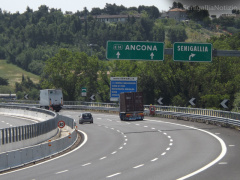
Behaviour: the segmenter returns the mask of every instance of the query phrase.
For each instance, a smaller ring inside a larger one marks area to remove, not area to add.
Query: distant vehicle
[[[123,93],[120,93],[120,97],[119,99],[120,103],[120,107],[119,116],[121,120],[143,120],[144,118],[144,112],[143,97],[143,93],[141,92],[127,92]]]
[[[63,97],[62,90],[58,89],[43,89],[45,90],[40,90],[40,108],[43,108],[56,111],[57,112],[58,112],[62,109],[63,103]]]
[[[85,122],[93,123],[93,117],[91,113],[89,112],[84,112],[86,113],[81,113],[79,117],[79,124],[83,124]]]

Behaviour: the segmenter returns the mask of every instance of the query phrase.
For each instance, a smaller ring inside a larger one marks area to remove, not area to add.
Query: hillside
[[[203,28],[196,30],[189,27],[188,28],[187,26],[186,31],[188,38],[185,42],[200,42],[204,43],[205,42],[209,39],[214,36],[217,37],[218,37],[222,34],[224,34],[220,32],[216,32],[208,30],[204,28]]]
[[[0,93],[10,93],[11,90],[11,93],[15,93],[14,92],[15,83],[17,82],[21,83],[22,77],[23,74],[26,77],[30,77],[30,78],[34,83],[38,83],[40,78],[39,76],[33,74],[23,70],[15,65],[7,63],[7,61],[5,60],[0,60],[0,77],[7,79],[8,79],[9,85],[7,86],[0,86]]]

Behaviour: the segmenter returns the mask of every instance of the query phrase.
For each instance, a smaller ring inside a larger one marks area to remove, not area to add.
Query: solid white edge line
[[[80,132],[84,135],[84,140],[81,145],[71,151],[68,152],[64,154],[59,156],[43,162],[27,167],[16,170],[9,172],[5,172],[7,173],[0,174],[0,176],[13,173],[16,172],[27,169],[43,164],[54,160],[65,156],[74,152],[83,146],[87,142],[88,138],[87,134],[85,132],[78,130]]]
[[[222,150],[219,156],[214,160],[208,164],[201,168],[187,175],[177,179],[178,180],[183,180],[193,176],[209,168],[221,160],[225,155],[227,151],[227,148],[225,142],[220,138],[214,134],[209,132],[205,130],[200,129],[189,126],[173,123],[167,122],[162,122],[161,120],[161,123],[164,123],[176,125],[186,127],[197,130],[201,131],[210,135],[217,139],[221,145]],[[154,120],[149,120],[145,119],[145,120],[150,121],[158,122],[160,121]]]

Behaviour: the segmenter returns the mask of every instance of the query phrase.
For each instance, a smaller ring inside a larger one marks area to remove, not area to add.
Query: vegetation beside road
[[[29,99],[37,99],[38,90],[42,88],[59,88],[63,90],[65,100],[89,100],[90,96],[94,94],[97,101],[110,102],[109,92],[110,84],[110,77],[138,77],[138,91],[144,91],[144,104],[156,104],[158,98],[163,97],[163,105],[184,106],[189,106],[189,101],[193,96],[197,101],[195,107],[221,109],[220,102],[224,99],[229,99],[229,109],[237,109],[240,89],[240,59],[228,57],[215,57],[211,63],[193,63],[173,62],[172,56],[165,55],[165,60],[161,62],[133,61],[106,61],[106,44],[107,40],[126,41],[158,41],[165,42],[165,48],[171,48],[174,42],[205,42],[212,43],[214,49],[225,50],[239,50],[240,45],[239,20],[222,18],[210,19],[209,15],[205,10],[201,17],[195,12],[188,12],[191,20],[183,22],[178,22],[173,19],[159,19],[160,14],[156,8],[143,6],[130,8],[108,4],[104,9],[94,8],[91,12],[85,9],[74,14],[64,13],[57,9],[50,9],[46,6],[40,6],[38,10],[34,11],[29,8],[23,14],[17,13],[11,14],[0,10],[0,59],[7,59],[0,61],[1,72],[0,77],[5,78],[0,83],[7,79],[8,85],[0,86],[1,93],[17,93],[19,99],[24,98],[24,94],[29,94]],[[124,22],[105,23],[97,21],[94,17],[103,13],[111,15],[115,13],[129,15],[128,21]],[[81,87],[87,87],[87,97],[81,97]],[[142,14],[139,19],[131,16],[135,14]],[[181,6],[181,3],[173,6]],[[96,45],[90,48],[90,44]]]

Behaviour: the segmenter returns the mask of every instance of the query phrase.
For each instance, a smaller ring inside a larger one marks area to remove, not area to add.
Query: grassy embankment
[[[0,77],[7,79],[8,79],[9,85],[7,86],[0,86],[0,94],[10,93],[10,92],[14,94],[15,92],[14,93],[15,88],[15,84],[16,82],[21,83],[22,79],[22,75],[24,75],[25,79],[26,77],[30,77],[30,78],[34,83],[38,83],[40,78],[40,77],[24,70],[20,68],[15,65],[7,63],[7,61],[5,60],[0,60]]]

